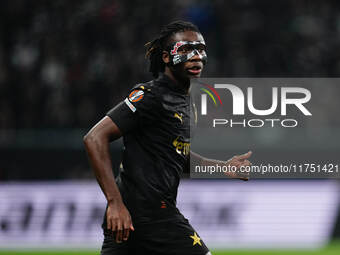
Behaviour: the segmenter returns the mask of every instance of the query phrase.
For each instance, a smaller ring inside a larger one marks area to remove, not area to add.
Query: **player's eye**
[[[206,51],[206,46],[204,44],[200,44],[196,46],[196,49],[201,53],[205,51]]]
[[[193,49],[194,48],[190,45],[184,45],[180,47],[178,51],[179,52],[183,54],[186,54],[192,51]]]

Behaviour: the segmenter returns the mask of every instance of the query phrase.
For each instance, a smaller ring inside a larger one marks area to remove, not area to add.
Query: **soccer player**
[[[107,206],[103,223],[104,237],[101,254],[105,255],[114,254],[165,254],[188,255],[193,254],[202,255],[211,254],[198,234],[179,211],[176,206],[176,198],[180,175],[188,166],[189,157],[202,165],[218,163],[239,167],[243,165],[250,165],[248,158],[252,152],[239,156],[235,156],[230,160],[224,162],[207,159],[190,152],[190,119],[190,103],[189,96],[190,78],[199,77],[207,60],[206,47],[204,39],[196,26],[191,23],[182,21],[176,21],[165,26],[158,37],[147,44],[147,51],[146,55],[150,61],[150,69],[155,79],[146,83],[139,84],[132,89],[126,99],[109,111],[106,116],[93,127],[83,139],[90,161],[98,182],[107,200]],[[119,176],[114,177],[112,169],[109,151],[109,143],[122,136],[124,140],[124,149],[122,165]]]

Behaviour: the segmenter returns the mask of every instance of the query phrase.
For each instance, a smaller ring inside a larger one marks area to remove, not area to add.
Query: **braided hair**
[[[163,50],[166,50],[168,42],[171,36],[178,32],[191,31],[200,33],[200,32],[196,25],[192,24],[191,22],[179,21],[175,21],[170,23],[162,28],[159,36],[153,40],[145,44],[145,46],[147,49],[145,57],[150,60],[150,66],[149,70],[156,79],[160,72],[164,72],[165,68],[165,64],[162,59]]]

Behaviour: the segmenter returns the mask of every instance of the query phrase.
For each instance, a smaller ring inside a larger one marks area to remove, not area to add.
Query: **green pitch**
[[[217,250],[212,252],[213,255],[308,255],[340,255],[340,240],[337,241],[334,241],[322,250],[317,250],[313,251],[309,250],[237,250],[219,251]],[[29,251],[25,252],[25,251],[0,251],[0,255],[98,255],[100,252],[92,251]]]

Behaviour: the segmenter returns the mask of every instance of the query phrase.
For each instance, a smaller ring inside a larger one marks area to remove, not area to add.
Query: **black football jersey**
[[[122,166],[120,173],[116,180],[124,202],[130,213],[134,224],[142,223],[178,217],[182,217],[176,206],[176,197],[181,173],[187,168],[190,151],[190,120],[195,118],[190,118],[190,97],[184,89],[175,84],[170,78],[163,74],[159,78],[146,83],[139,84],[132,89],[126,99],[121,102],[111,110],[107,114],[119,128],[123,135],[124,147]]]

